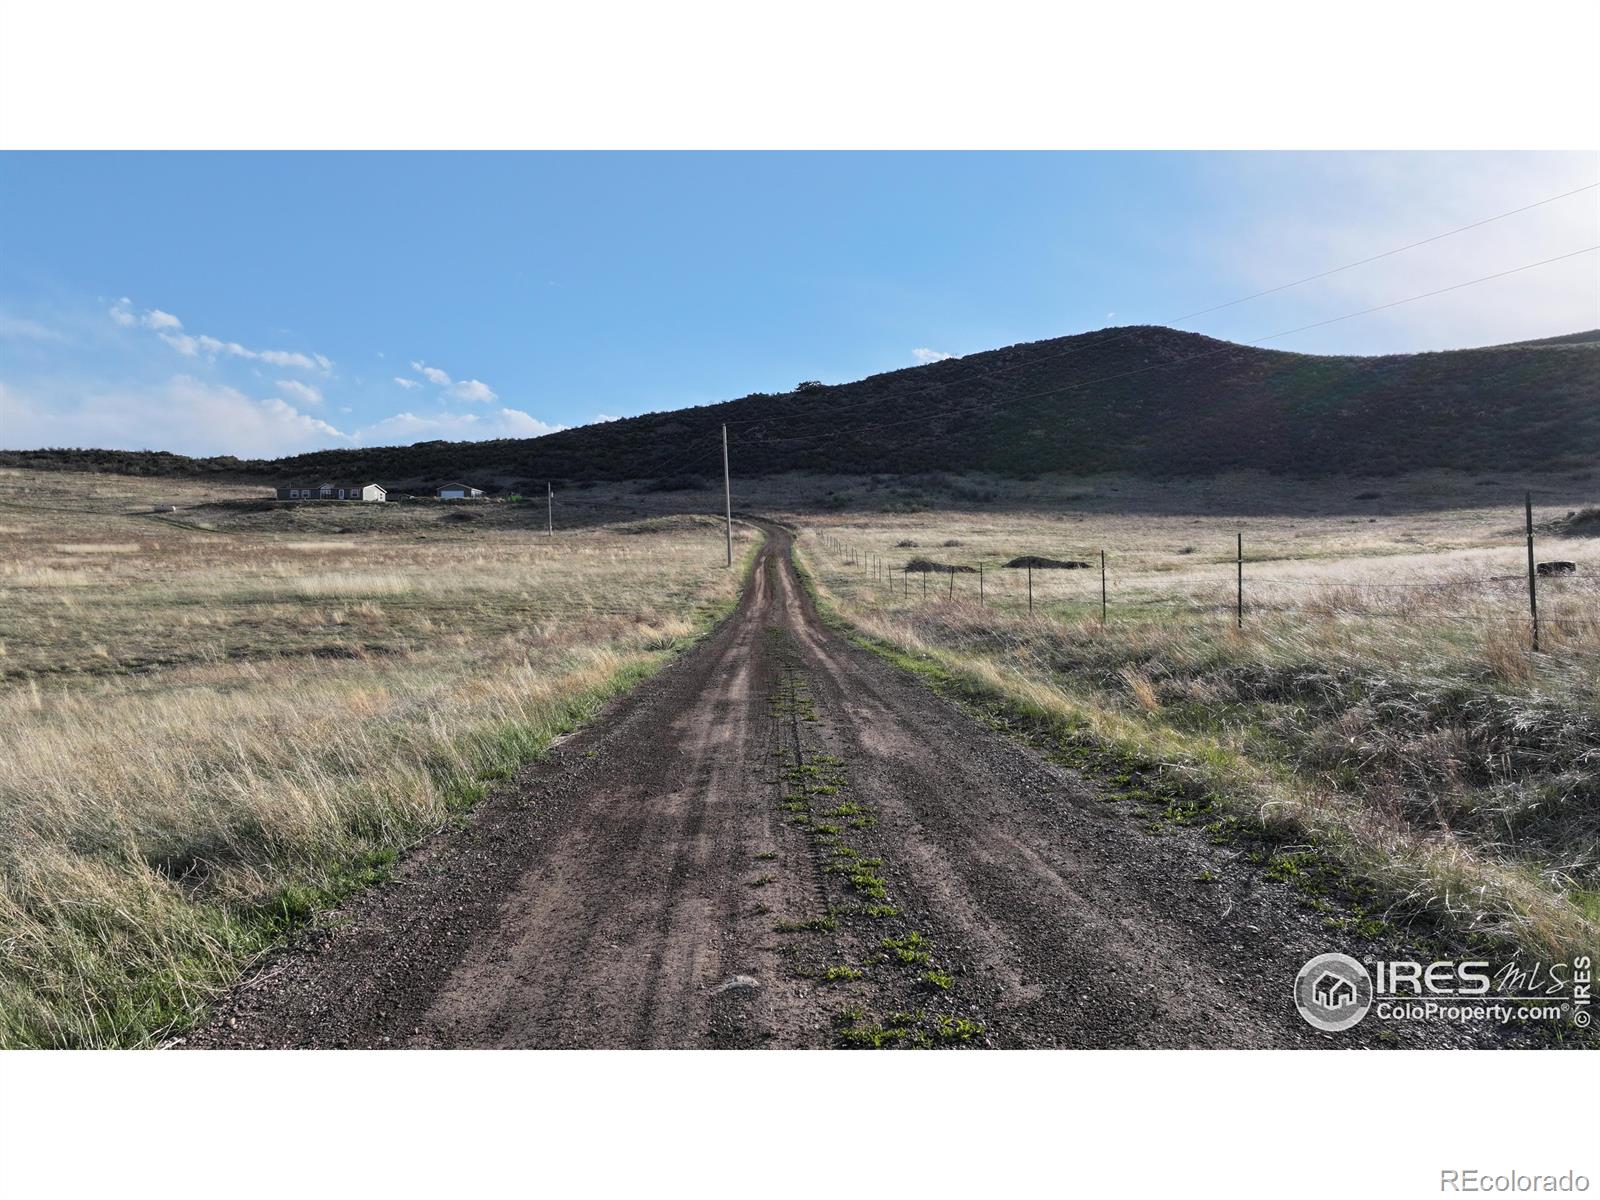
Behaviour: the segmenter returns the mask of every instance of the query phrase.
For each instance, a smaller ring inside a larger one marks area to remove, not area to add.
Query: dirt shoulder
[[[263,966],[187,1044],[220,1047],[818,1047],[834,1045],[984,1045],[1002,1047],[1472,1045],[1473,1035],[1369,1021],[1342,1035],[1319,1035],[1297,1016],[1289,988],[1308,958],[1333,949],[1319,913],[1194,830],[1157,830],[1123,798],[990,728],[899,669],[827,629],[791,566],[789,534],[772,528],[737,611],[708,638],[490,799],[466,829],[436,838],[408,860],[395,881],[348,904],[333,921]]]

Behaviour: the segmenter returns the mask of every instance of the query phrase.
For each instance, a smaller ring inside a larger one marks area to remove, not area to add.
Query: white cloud
[[[916,348],[912,352],[914,358],[920,363],[930,363],[955,358],[954,354],[929,348]]]
[[[355,435],[357,441],[367,444],[400,444],[433,439],[474,441],[491,439],[536,437],[555,432],[566,427],[546,423],[521,410],[502,408],[495,412],[482,414],[444,412],[421,416],[409,411],[398,413],[358,430]]]
[[[161,449],[196,455],[233,454],[243,457],[271,457],[310,449],[349,444],[352,439],[331,424],[302,412],[279,397],[255,399],[234,388],[181,375],[154,387],[90,390],[64,402],[53,396],[48,403],[0,385],[0,439],[6,447],[72,446],[123,449]]]
[[[286,379],[277,381],[278,387],[288,395],[300,403],[318,405],[322,403],[324,398],[321,390],[310,384],[298,380]]]
[[[454,399],[466,402],[491,402],[497,399],[497,395],[487,384],[475,379],[461,380],[449,388],[446,394]]]
[[[442,389],[442,398],[469,403],[491,403],[499,399],[498,395],[489,385],[478,379],[465,379],[453,381],[451,375],[442,369],[427,364],[421,360],[411,360],[410,367],[428,382]],[[408,389],[421,386],[420,382],[396,377],[395,382]]]
[[[173,315],[158,309],[148,309],[142,313],[134,312],[130,298],[122,297],[116,301],[110,310],[110,315],[115,323],[124,327],[140,327],[158,331],[165,330],[177,330],[182,328],[182,322]]]
[[[280,350],[256,350],[233,341],[225,341],[205,334],[193,335],[183,332],[182,322],[173,314],[155,308],[136,313],[129,298],[122,297],[109,310],[114,323],[126,328],[136,327],[154,330],[166,344],[185,357],[196,357],[203,353],[212,360],[222,356],[262,362],[279,367],[329,373],[333,365],[332,360],[323,355]]]
[[[255,357],[262,361],[276,366],[298,368],[308,370],[315,369],[328,370],[320,364],[329,361],[318,355],[313,357],[295,352],[267,350],[255,352]]]
[[[24,318],[20,318],[0,313],[0,337],[20,340],[53,341],[63,340],[63,335],[39,322]]]
[[[320,368],[325,372],[324,362],[331,366],[331,362],[320,355],[310,356],[298,352],[271,350],[256,351],[231,340],[227,342],[205,335],[190,339],[186,338],[213,359],[223,355],[247,360],[264,362],[270,365],[311,371]],[[183,350],[174,343],[172,336],[163,334],[163,338],[182,352],[192,354],[193,350]]]
[[[451,385],[451,377],[444,371],[435,367],[431,367],[420,361],[414,359],[411,363],[412,369],[422,375],[430,382],[441,387]]]

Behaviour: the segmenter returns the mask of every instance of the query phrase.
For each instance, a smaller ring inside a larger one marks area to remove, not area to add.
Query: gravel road
[[[990,729],[904,672],[825,627],[795,575],[786,530],[771,527],[737,611],[714,633],[491,797],[465,828],[437,836],[408,858],[394,882],[364,894],[251,974],[187,1045],[222,1047],[821,1047],[837,1045],[1048,1047],[1242,1047],[1472,1044],[1474,1035],[1368,1021],[1341,1035],[1320,1034],[1301,1021],[1290,998],[1293,977],[1309,957],[1343,946],[1293,891],[1191,829],[1153,830],[1148,811]]]

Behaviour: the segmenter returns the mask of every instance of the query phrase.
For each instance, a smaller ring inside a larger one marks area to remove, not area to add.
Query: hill
[[[664,479],[720,472],[719,426],[731,425],[736,473],[745,477],[795,471],[851,474],[978,470],[1013,476],[1050,472],[1126,472],[1150,476],[1200,476],[1247,468],[1290,475],[1389,474],[1428,469],[1540,471],[1588,468],[1600,463],[1600,331],[1487,348],[1375,357],[1323,356],[1259,349],[1156,326],[1134,326],[1008,347],[830,386],[809,383],[782,395],[758,394],[722,403],[587,426],[533,439],[328,450],[275,460],[195,459],[153,451],[55,450],[0,452],[0,465],[300,482],[360,478],[404,489],[460,476],[517,487],[557,480]]]

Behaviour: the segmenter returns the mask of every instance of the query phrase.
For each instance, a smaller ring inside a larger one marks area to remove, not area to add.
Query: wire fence
[[[1573,563],[1571,572],[1546,573],[1530,551],[1527,572],[1455,573],[1425,580],[1379,580],[1321,573],[1301,578],[1255,573],[1263,564],[1283,564],[1284,558],[1250,558],[1240,537],[1236,557],[1178,571],[1123,570],[1124,563],[1148,560],[1144,551],[1122,555],[1110,550],[1056,560],[1073,566],[1012,566],[991,557],[944,564],[898,546],[886,551],[820,529],[815,534],[833,569],[903,604],[974,603],[1040,618],[1115,621],[1126,616],[1226,620],[1241,629],[1267,618],[1298,618],[1440,627],[1460,625],[1526,638],[1530,649],[1559,656],[1600,660],[1600,579],[1591,563]]]
[[[1295,560],[1279,556],[1250,556],[1241,534],[1236,536],[1237,556],[1183,569],[1126,571],[1125,563],[1148,559],[1147,552],[1096,551],[1075,559],[1071,570],[1057,566],[1009,567],[995,558],[944,564],[904,553],[909,547],[880,548],[824,528],[813,531],[834,568],[903,601],[917,604],[961,602],[1024,610],[1037,617],[1112,620],[1128,615],[1231,619],[1238,628],[1271,617],[1464,626],[1526,637],[1532,649],[1565,657],[1600,660],[1600,576],[1591,563],[1576,564],[1572,574],[1541,575],[1530,540],[1527,572],[1454,573],[1426,580],[1381,580],[1319,573],[1301,578],[1256,573]],[[683,505],[665,497],[556,498],[552,508],[603,521],[618,513],[646,516],[688,516]],[[1535,630],[1557,635],[1539,644]]]

